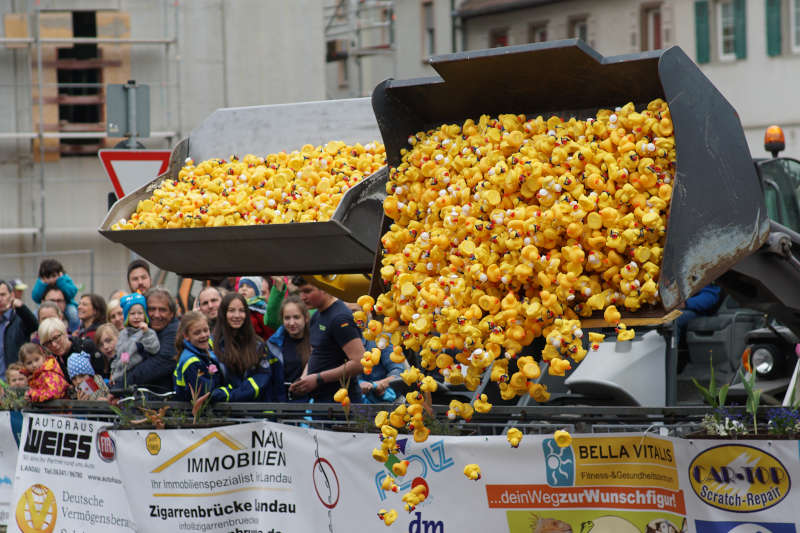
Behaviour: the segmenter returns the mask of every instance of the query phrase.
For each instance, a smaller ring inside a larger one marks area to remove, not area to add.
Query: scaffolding
[[[158,90],[167,125],[176,124],[175,130],[152,131],[149,137],[166,140],[169,145],[182,129],[180,112],[173,112],[175,101],[170,92],[180,93],[179,2],[163,0],[161,4],[162,34],[160,38],[131,38],[118,36],[130,32],[128,15],[114,9],[91,11],[104,14],[107,25],[103,28],[95,18],[95,37],[72,36],[72,26],[57,28],[71,36],[53,35],[52,16],[57,15],[68,17],[71,25],[73,16],[84,11],[43,10],[39,2],[26,2],[25,11],[4,13],[5,36],[0,38],[0,45],[14,52],[14,70],[21,60],[28,64],[27,83],[20,82],[24,72],[12,78],[14,82],[0,82],[0,87],[13,87],[15,91],[26,88],[31,96],[28,103],[33,129],[25,131],[0,131],[0,140],[32,141],[34,145],[32,152],[34,163],[38,170],[39,220],[37,225],[35,213],[31,214],[32,227],[0,228],[0,236],[31,236],[38,240],[38,253],[2,254],[1,258],[29,258],[53,255],[84,255],[89,257],[90,287],[95,285],[94,252],[90,250],[63,250],[59,252],[48,252],[46,218],[46,163],[53,158],[51,150],[48,155],[48,146],[58,145],[56,159],[71,153],[89,155],[96,152],[95,144],[81,145],[96,140],[99,148],[114,142],[105,129],[105,90],[110,83],[125,83],[124,76],[130,77],[130,60],[128,55],[127,68],[119,69],[107,79],[85,82],[63,81],[59,79],[60,69],[73,70],[99,68],[103,74],[105,65],[126,65],[125,56],[132,46],[163,47],[162,80],[136,80],[141,84],[150,85]],[[93,123],[72,122],[57,119],[55,127],[45,122],[45,107],[55,103],[60,114],[62,106],[97,106],[99,120]],[[61,59],[58,49],[71,47],[77,51],[76,46],[97,46],[97,59]],[[18,173],[18,178],[7,178],[2,181],[24,182]],[[62,146],[62,141],[72,141],[80,144]],[[36,202],[34,188],[31,192],[33,206]],[[67,93],[82,91],[90,94],[75,95]],[[18,167],[23,165],[22,157],[18,155]],[[49,70],[56,69],[55,80]],[[114,59],[103,58],[99,54],[106,54]],[[19,50],[26,55],[18,58]],[[168,66],[174,60],[174,69]],[[169,27],[170,17],[174,27]]]
[[[388,0],[326,0],[323,11],[325,39],[327,44],[326,62],[338,61],[341,69],[351,72],[355,72],[357,81],[355,89],[349,96],[359,97],[363,96],[364,82],[364,58],[382,56],[389,59],[394,63],[396,58],[394,1]]]

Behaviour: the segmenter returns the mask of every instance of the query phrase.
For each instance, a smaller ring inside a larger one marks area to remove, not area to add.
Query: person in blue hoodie
[[[224,386],[222,374],[218,359],[209,346],[210,332],[207,318],[201,312],[191,311],[183,315],[179,324],[175,344],[178,351],[177,363],[174,373],[175,401],[191,401],[212,392],[216,388]]]
[[[214,389],[210,398],[210,402],[286,402],[286,390],[284,383],[283,363],[281,359],[268,352],[264,341],[255,334],[246,300],[240,293],[228,293],[221,302],[213,335],[214,348],[220,361],[225,385]]]

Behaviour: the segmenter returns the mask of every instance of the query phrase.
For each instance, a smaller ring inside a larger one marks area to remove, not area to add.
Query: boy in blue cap
[[[144,360],[143,351],[151,355],[159,354],[160,344],[156,332],[148,327],[149,320],[146,309],[147,304],[144,296],[138,293],[132,293],[121,297],[120,302],[123,311],[124,329],[120,332],[116,347],[116,355],[111,364],[111,382],[116,385],[125,383],[125,373]]]
[[[110,394],[108,388],[102,378],[96,374],[91,363],[91,358],[89,354],[85,352],[77,352],[70,355],[67,361],[68,374],[71,382],[74,388],[74,397],[79,400],[102,401],[108,401]]]

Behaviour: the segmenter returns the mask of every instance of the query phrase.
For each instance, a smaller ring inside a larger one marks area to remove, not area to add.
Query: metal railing
[[[534,406],[494,406],[488,414],[475,414],[471,420],[450,420],[447,415],[448,405],[433,405],[427,424],[434,435],[502,435],[512,425],[527,434],[549,434],[560,428],[579,433],[638,432],[664,436],[684,437],[700,429],[702,419],[709,411],[708,406],[686,407],[634,407]],[[240,423],[265,419],[290,425],[349,432],[377,432],[374,422],[375,415],[382,410],[391,411],[397,404],[352,404],[347,415],[339,404],[277,403],[231,403],[214,405],[205,412],[198,422],[204,424],[221,424]],[[164,421],[168,427],[193,427],[191,409],[188,403],[144,399],[135,395],[122,399],[119,406],[123,413],[122,418],[105,402],[61,400],[30,406],[26,411],[95,419],[130,427],[138,427],[130,421],[139,420],[143,427],[147,427],[145,410],[157,411],[166,407]]]

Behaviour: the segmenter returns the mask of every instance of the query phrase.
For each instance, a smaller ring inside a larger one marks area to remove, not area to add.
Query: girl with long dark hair
[[[221,364],[225,386],[214,389],[211,395],[211,402],[225,401],[230,402],[286,402],[282,360],[267,352],[265,342],[255,334],[246,300],[241,294],[232,292],[225,295],[219,307],[218,318],[213,334],[213,348]]]

